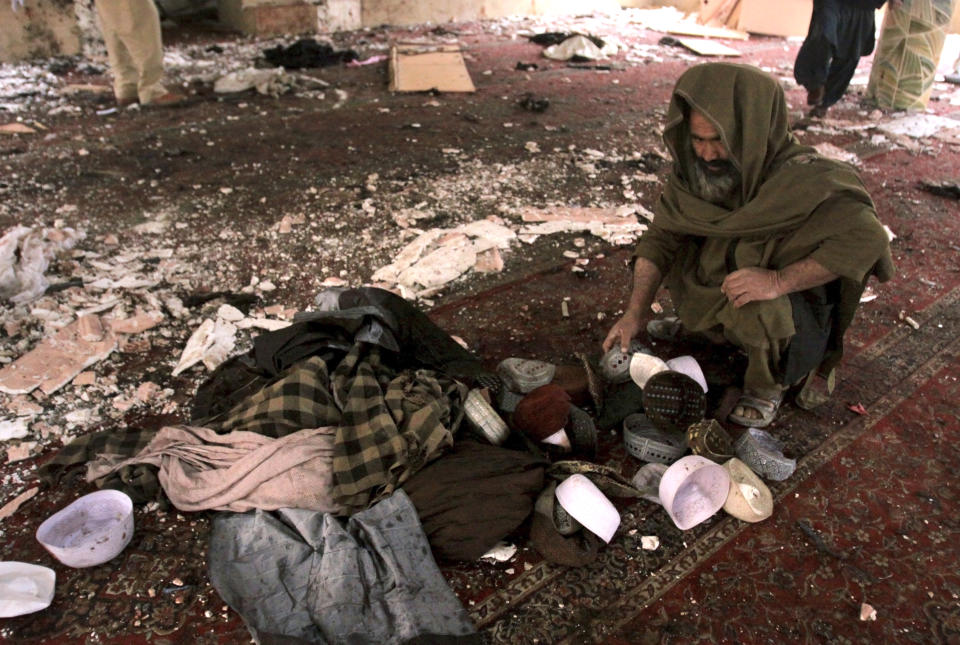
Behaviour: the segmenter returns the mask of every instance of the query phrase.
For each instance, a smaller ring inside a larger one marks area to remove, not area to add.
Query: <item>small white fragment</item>
[[[499,562],[504,562],[508,561],[514,557],[517,551],[517,547],[514,545],[507,542],[500,542],[482,556],[481,559],[487,560],[491,560]]]
[[[660,545],[660,541],[658,536],[641,536],[641,545],[643,550],[647,550],[652,551],[658,549]]]
[[[876,609],[869,604],[863,602],[860,609],[860,621],[877,621],[877,613]]]

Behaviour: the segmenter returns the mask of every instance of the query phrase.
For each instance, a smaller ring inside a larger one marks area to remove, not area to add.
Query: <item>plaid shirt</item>
[[[452,444],[453,435],[462,417],[462,402],[467,394],[465,386],[432,370],[405,370],[398,373],[382,362],[379,347],[358,342],[329,375],[326,363],[320,357],[312,357],[291,368],[284,377],[235,406],[222,421],[209,426],[221,433],[242,430],[278,437],[301,429],[331,425],[337,427],[333,465],[334,481],[333,499],[344,507],[361,509],[389,495],[412,474]]]
[[[49,461],[38,468],[37,475],[42,483],[51,486],[60,482],[70,467],[84,464],[100,455],[117,455],[123,457],[130,457],[140,452],[153,438],[157,431],[138,428],[131,428],[126,431],[107,430],[78,437],[64,447]],[[151,501],[158,501],[166,508],[166,500],[157,477],[157,468],[147,464],[139,464],[124,467],[95,482],[99,488],[117,489],[128,494],[135,503],[145,503]]]
[[[207,425],[219,433],[243,430],[277,438],[309,427],[336,426],[333,499],[345,508],[362,509],[388,496],[410,476],[453,444],[453,435],[462,419],[467,387],[433,370],[393,370],[382,362],[379,347],[358,342],[336,367],[331,377],[324,359],[314,356],[294,365],[279,379],[238,403],[220,420]],[[107,431],[79,437],[61,450],[38,474],[45,483],[56,483],[69,466],[81,464],[105,453],[132,458],[154,437],[156,430],[132,429],[126,432]],[[127,466],[96,484],[126,491],[137,503],[163,498],[154,467],[147,465]]]

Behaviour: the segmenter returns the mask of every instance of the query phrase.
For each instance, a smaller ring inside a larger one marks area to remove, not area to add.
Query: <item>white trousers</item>
[[[117,100],[139,99],[141,104],[148,104],[168,91],[161,83],[163,73],[163,57],[159,14],[152,0],[95,0],[114,80],[114,90]]]

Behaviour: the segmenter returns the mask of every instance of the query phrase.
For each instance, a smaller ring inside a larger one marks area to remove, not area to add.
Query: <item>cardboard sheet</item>
[[[712,27],[689,22],[678,22],[670,25],[666,29],[667,33],[692,36],[706,38],[716,38],[742,40],[748,40],[749,34],[744,31],[738,31],[721,27]]]
[[[741,52],[737,50],[712,40],[706,39],[685,37],[681,37],[676,39],[681,45],[702,56],[741,56]]]
[[[436,90],[442,92],[475,92],[475,87],[467,70],[459,47],[454,45],[425,46],[421,44],[397,43],[390,47],[390,91],[415,92]]]

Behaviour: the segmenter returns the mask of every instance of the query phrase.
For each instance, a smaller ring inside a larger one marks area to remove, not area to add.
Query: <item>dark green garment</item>
[[[674,159],[674,167],[655,210],[655,219],[636,247],[635,256],[650,259],[664,275],[682,321],[697,332],[721,325],[752,346],[764,349],[791,337],[795,331],[788,297],[750,303],[736,310],[719,290],[725,275],[739,268],[760,267],[778,270],[809,256],[840,277],[832,337],[820,370],[829,371],[840,360],[843,333],[851,321],[867,278],[872,274],[885,281],[894,275],[887,236],[876,216],[874,205],[853,167],[821,156],[812,148],[800,145],[789,131],[785,95],[776,80],[754,67],[710,62],[687,70],[675,85],[663,137]],[[695,156],[690,141],[687,115],[692,108],[701,113],[713,124],[742,178],[739,193],[723,206],[708,202],[691,193],[690,182]]]

